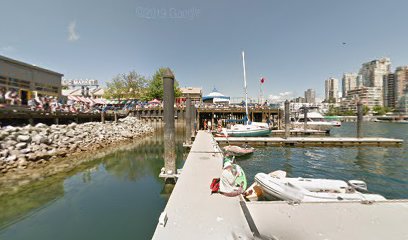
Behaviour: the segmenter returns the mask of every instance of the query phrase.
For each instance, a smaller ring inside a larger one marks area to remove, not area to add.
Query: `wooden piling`
[[[357,104],[357,138],[361,138],[362,136],[362,129],[363,113],[363,106],[361,101],[358,101]]]
[[[186,126],[185,131],[185,143],[187,144],[191,144],[191,120],[192,116],[191,111],[191,98],[188,96],[186,100],[185,115],[185,122]]]
[[[305,135],[307,131],[307,119],[308,115],[307,117],[308,111],[308,109],[305,105],[303,111],[304,109],[304,131]]]
[[[163,75],[163,83],[164,91],[163,102],[164,110],[163,108],[164,126],[164,148],[165,172],[170,175],[176,173],[176,161],[175,142],[175,138],[174,105],[175,96],[174,95],[174,76],[170,69],[167,68]]]
[[[285,138],[288,138],[290,135],[290,117],[289,106],[289,102],[287,99],[285,102],[285,110],[284,114],[285,118]]]

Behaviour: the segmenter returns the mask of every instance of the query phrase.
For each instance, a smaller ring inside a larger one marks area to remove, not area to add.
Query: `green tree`
[[[370,108],[368,106],[364,105],[363,106],[363,115],[367,115],[370,110]]]
[[[143,97],[146,93],[146,89],[148,85],[149,81],[144,76],[140,75],[135,71],[130,71],[132,72],[117,75],[111,81],[107,83],[107,87],[105,91],[104,97],[109,98],[120,98],[118,99],[127,98],[132,98],[139,99]]]
[[[382,107],[382,106],[377,105],[373,107],[374,116],[375,115],[385,115],[388,111],[389,113],[390,109],[386,107]]]
[[[163,75],[166,70],[166,68],[160,68],[160,69],[156,71],[151,80],[149,83],[146,94],[143,99],[146,100],[150,100],[157,99],[162,100],[163,98],[164,91],[163,86]],[[175,80],[174,85],[175,97],[181,97],[182,94],[177,80]]]

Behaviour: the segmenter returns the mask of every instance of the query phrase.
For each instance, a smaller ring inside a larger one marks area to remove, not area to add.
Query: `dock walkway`
[[[403,140],[399,139],[385,138],[377,138],[369,137],[365,138],[337,137],[291,137],[287,138],[279,137],[227,137],[229,138],[221,137],[216,137],[215,140],[221,144],[227,144],[225,143],[236,144],[242,144],[244,143],[253,145],[257,145],[288,146],[352,146],[350,147],[359,146],[399,146],[403,144]]]
[[[408,221],[408,200],[393,200],[378,202],[367,202],[291,203],[282,201],[242,202],[240,197],[228,197],[218,194],[210,195],[209,185],[212,179],[221,176],[222,158],[217,143],[209,133],[200,130],[197,136],[183,168],[182,173],[164,210],[167,214],[168,219],[164,227],[158,224],[153,239],[261,239],[302,240],[329,239],[333,240],[348,239],[408,239],[408,230],[405,226]],[[254,234],[261,237],[255,238]]]
[[[203,131],[199,131],[193,144],[190,152],[184,165],[182,173],[178,181],[164,210],[167,214],[168,219],[165,226],[158,225],[152,239],[252,239],[252,234],[246,221],[243,211],[241,210],[239,197],[228,197],[218,194],[211,195],[209,186],[213,178],[220,177],[222,170],[222,156],[212,135]]]

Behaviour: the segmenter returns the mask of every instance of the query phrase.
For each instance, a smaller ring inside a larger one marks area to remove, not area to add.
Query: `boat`
[[[245,100],[245,105],[246,115],[244,118],[244,123],[242,124],[235,124],[230,127],[231,128],[227,128],[224,130],[228,133],[227,134],[233,137],[258,137],[267,136],[271,133],[271,129],[269,127],[267,123],[251,122],[248,118],[249,115],[248,110],[248,100],[247,87],[246,74],[245,59],[245,55],[242,51],[243,67],[244,82]]]
[[[248,155],[253,153],[254,152],[254,148],[249,146],[245,145],[242,147],[234,145],[228,145],[223,148],[224,152],[230,154],[228,155],[236,156],[236,157]]]
[[[330,121],[325,119],[323,115],[319,112],[317,107],[308,107],[307,118],[307,128],[310,129],[323,131],[330,132],[331,129],[335,127],[340,127],[342,122],[338,121]],[[295,129],[304,128],[304,124],[305,120],[304,115],[303,113],[299,112],[297,117],[292,118],[292,128],[297,128]]]
[[[263,196],[270,200],[281,200],[295,202],[316,202],[339,201],[385,201],[386,199],[382,196],[377,194],[361,193],[345,182],[340,180],[321,179],[301,178],[282,178],[263,173],[259,173],[255,175],[255,182],[262,188]]]

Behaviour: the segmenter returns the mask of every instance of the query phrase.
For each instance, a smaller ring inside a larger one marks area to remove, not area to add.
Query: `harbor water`
[[[165,186],[158,175],[163,164],[163,135],[159,132],[153,136],[147,137],[138,143],[87,164],[74,171],[49,178],[40,183],[35,184],[15,195],[0,197],[0,239],[30,239],[35,240],[62,239],[150,239],[154,232],[158,218],[168,199],[171,186]],[[288,175],[294,177],[309,177],[343,179],[360,179],[366,181],[370,190],[391,199],[408,198],[408,124],[386,123],[364,123],[363,130],[365,136],[373,136],[399,138],[406,140],[402,147],[347,147],[341,148],[327,147],[261,147],[251,156],[238,162],[246,172],[248,181],[252,184],[254,175],[258,172],[268,172],[280,169],[287,171]],[[338,137],[355,136],[355,123],[344,123],[342,127],[333,130],[332,135]],[[178,132],[177,141],[177,163],[180,168],[186,156],[182,146],[182,132]]]

